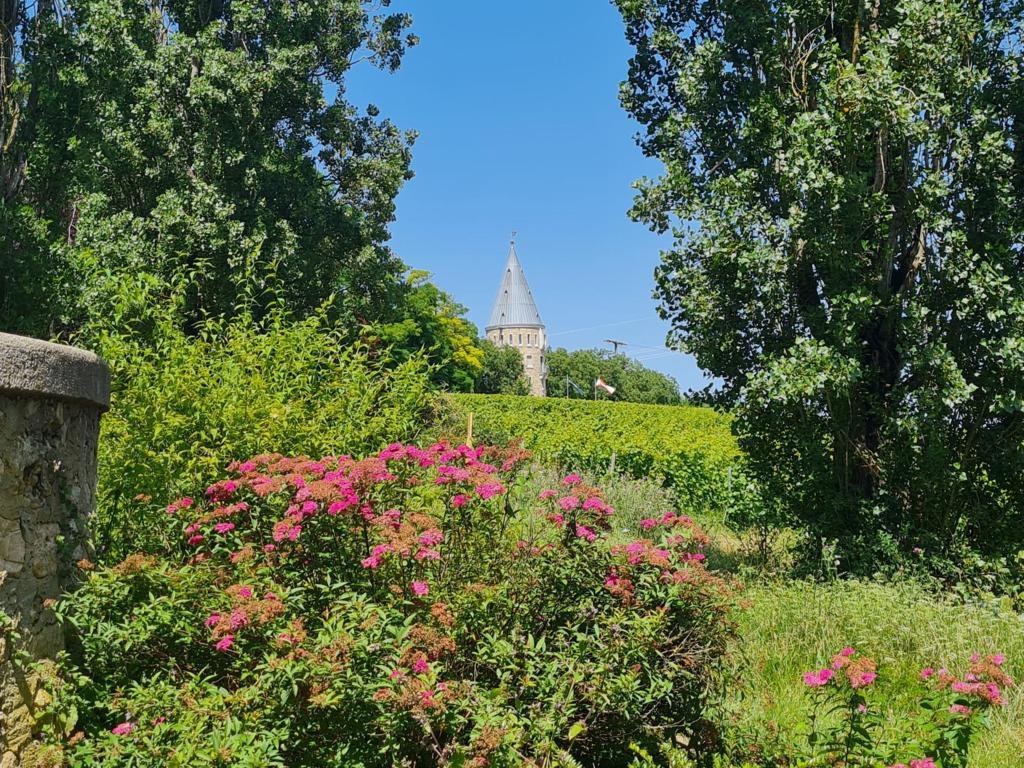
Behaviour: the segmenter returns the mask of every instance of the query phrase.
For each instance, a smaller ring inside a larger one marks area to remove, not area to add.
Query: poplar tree
[[[655,275],[662,313],[672,324],[670,341],[721,382],[718,400],[735,408],[743,445],[765,484],[810,531],[819,546],[835,542],[844,567],[865,566],[921,548],[931,554],[958,555],[965,546],[998,553],[1018,550],[1024,540],[1024,83],[1021,70],[1022,4],[1016,0],[869,0],[841,3],[817,0],[617,0],[634,53],[620,98],[642,128],[637,139],[645,154],[662,161],[664,174],[638,182],[634,218],[676,236]]]

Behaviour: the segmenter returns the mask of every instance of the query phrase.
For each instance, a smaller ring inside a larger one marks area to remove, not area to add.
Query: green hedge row
[[[731,416],[709,408],[495,395],[455,395],[448,396],[449,407],[444,426],[451,435],[465,435],[469,412],[474,414],[474,437],[477,442],[502,443],[521,437],[526,447],[540,457],[553,460],[565,468],[604,472],[611,468],[636,477],[656,477],[675,489],[682,505],[697,513],[723,508],[742,455],[731,431]]]

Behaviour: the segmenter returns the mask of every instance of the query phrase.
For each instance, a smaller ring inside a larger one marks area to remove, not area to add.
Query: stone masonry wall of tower
[[[497,346],[512,346],[518,349],[523,358],[524,370],[530,386],[530,394],[534,396],[546,396],[547,364],[547,341],[545,328],[533,327],[509,327],[488,329],[487,338]]]

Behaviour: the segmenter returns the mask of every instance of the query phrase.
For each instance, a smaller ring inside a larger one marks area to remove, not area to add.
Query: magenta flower
[[[935,670],[931,667],[927,667],[922,669],[920,673],[920,678],[923,680],[927,680],[935,674]]]
[[[439,529],[431,529],[423,532],[419,537],[419,543],[425,547],[432,547],[444,541],[444,535]]]
[[[476,492],[481,498],[486,500],[505,492],[505,488],[502,484],[495,482],[486,482],[475,487]]]
[[[569,511],[575,509],[580,506],[580,499],[575,496],[566,496],[559,499],[558,503],[560,508],[566,511]]]
[[[130,733],[135,729],[135,725],[130,722],[126,721],[117,725],[111,729],[111,733],[118,736],[122,736]]]
[[[228,522],[223,522],[215,525],[214,528],[215,531],[220,534],[229,532],[235,528],[235,524]]]
[[[564,477],[562,481],[563,485],[568,486],[579,484],[582,480],[581,476],[575,473],[573,473]]]
[[[425,657],[419,655],[414,662],[412,668],[413,672],[417,674],[428,674],[430,669],[429,665]]]
[[[227,652],[232,646],[234,642],[234,635],[227,634],[215,644],[216,651]]]
[[[557,495],[557,491],[551,489],[547,489],[540,492],[539,497],[542,500],[546,500],[554,497]]]
[[[824,686],[831,680],[834,674],[832,669],[827,668],[812,672],[808,672],[803,675],[804,684],[809,687],[815,688]]]
[[[971,708],[961,704],[954,704],[949,707],[950,713],[958,715],[968,716],[972,712]]]
[[[221,617],[221,613],[214,612],[206,619],[205,623],[207,627],[212,627],[220,621]]]
[[[200,534],[195,534],[189,538],[187,542],[190,546],[194,546],[198,544],[203,541],[205,537]]]
[[[422,597],[427,595],[429,591],[429,585],[423,581],[413,581],[410,585],[413,594],[419,597]]]
[[[640,527],[644,530],[648,530],[654,527],[658,524],[657,520],[653,518],[645,518],[640,521]]]
[[[850,680],[851,687],[856,689],[868,686],[875,681],[877,674],[871,671],[851,675]]]
[[[452,505],[457,508],[461,508],[467,504],[469,499],[465,494],[456,494],[452,499]]]

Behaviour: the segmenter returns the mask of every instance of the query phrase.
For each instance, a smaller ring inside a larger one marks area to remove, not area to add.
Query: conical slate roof
[[[486,330],[501,327],[536,327],[543,328],[543,323],[529,287],[522,267],[518,259],[513,241],[511,244],[505,269]]]

